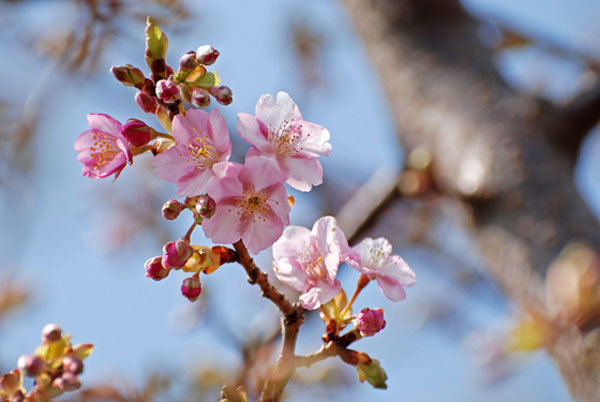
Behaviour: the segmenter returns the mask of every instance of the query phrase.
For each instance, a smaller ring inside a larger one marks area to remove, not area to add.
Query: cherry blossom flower
[[[261,96],[256,106],[255,116],[244,113],[239,113],[236,128],[241,137],[252,145],[246,157],[252,157],[257,156],[271,158],[276,161],[286,179],[287,184],[301,191],[309,191],[313,185],[318,185],[322,183],[323,169],[317,158],[322,155],[328,156],[331,151],[331,145],[328,141],[330,136],[329,131],[321,126],[304,120],[297,106],[288,93],[279,92],[276,98],[268,94]]]
[[[312,230],[298,226],[289,226],[284,232],[282,237],[273,244],[274,271],[279,280],[302,293],[299,298],[303,307],[312,310],[316,309],[333,298],[342,288],[336,277],[339,264],[345,260],[351,252],[344,234],[341,229],[337,226],[335,218],[327,216],[321,218],[314,223]]]
[[[177,194],[182,197],[198,195],[204,191],[209,180],[214,176],[213,167],[218,163],[227,161],[231,153],[231,144],[228,129],[224,118],[216,108],[210,112],[192,109],[187,111],[185,116],[179,114],[174,118],[172,130],[176,145],[164,151],[154,158],[154,168],[158,176],[168,181],[177,183]]]
[[[84,164],[82,174],[91,178],[103,178],[115,174],[115,180],[128,162],[132,164],[132,155],[129,142],[122,133],[123,125],[113,118],[105,114],[97,113],[91,113],[87,115],[89,129],[81,134],[74,142],[74,150],[79,153],[78,160]]]
[[[378,285],[386,297],[393,301],[398,301],[403,300],[406,296],[404,286],[411,286],[416,283],[415,274],[405,261],[399,255],[392,255],[392,247],[388,240],[384,238],[366,238],[360,243],[352,248],[355,254],[348,259],[347,263],[352,267],[364,274],[371,280],[377,280]]]
[[[233,163],[220,164],[215,170],[217,175],[215,179],[209,182],[207,189],[208,194],[213,198],[216,204],[215,214],[210,219],[204,219],[202,226],[207,237],[211,238],[214,243],[233,243],[242,239],[250,251],[255,254],[272,245],[280,236],[285,226],[289,225],[289,215],[290,207],[281,174],[272,161],[254,158],[246,161],[244,165]]]

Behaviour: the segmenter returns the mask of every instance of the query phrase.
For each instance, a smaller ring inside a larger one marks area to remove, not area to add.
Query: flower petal
[[[208,183],[215,175],[211,169],[194,169],[194,170],[180,178],[177,182],[177,193],[179,197],[200,195],[205,192]]]
[[[90,113],[87,115],[88,125],[91,130],[104,132],[112,135],[116,137],[121,130],[122,124],[110,116],[106,114],[100,113]]]
[[[212,141],[215,147],[221,154],[225,154],[224,161],[228,159],[231,154],[232,147],[227,124],[224,117],[218,109],[213,109],[210,113],[209,117],[208,134]]]
[[[385,276],[393,278],[395,280],[403,286],[413,286],[416,282],[416,276],[414,272],[404,260],[400,256],[396,255],[392,255],[387,261],[381,270],[381,274]]]
[[[289,176],[286,183],[297,190],[305,192],[310,191],[314,185],[315,186],[322,184],[323,180],[323,170],[320,162],[316,159],[308,159],[296,157],[286,157],[282,162]]]
[[[190,163],[186,162],[186,158],[182,154],[187,151],[184,146],[178,146],[174,146],[162,152],[153,159],[153,164],[155,173],[164,180],[175,183],[182,177],[188,174],[194,170],[194,165]]]
[[[209,219],[205,219],[202,224],[205,235],[215,243],[234,243],[240,240],[239,226],[240,222],[238,213],[241,209],[225,204],[217,204],[215,214]]]
[[[378,275],[376,279],[379,287],[385,296],[389,299],[393,301],[400,301],[406,298],[406,293],[403,288],[401,284],[391,277]]]
[[[316,286],[313,287],[299,297],[301,304],[305,309],[314,310],[320,307],[321,305],[326,303],[338,294],[341,288],[341,283],[336,280],[334,284],[331,285],[324,281],[319,281]]]
[[[266,126],[254,116],[244,113],[238,113],[238,120],[236,126],[236,130],[241,137],[246,141],[261,151],[264,152],[269,151],[270,145],[266,138],[267,130]]]
[[[297,106],[291,97],[285,92],[278,92],[277,97],[275,98],[269,94],[261,96],[257,104],[255,113],[256,117],[264,123],[267,128],[278,129],[282,122],[286,121],[289,122],[293,121],[298,122],[302,121],[302,116]]]
[[[208,136],[209,132],[208,125],[209,117],[209,113],[204,110],[190,109],[183,115],[179,114],[173,119],[172,130],[173,136],[178,145],[186,145],[195,138]]]

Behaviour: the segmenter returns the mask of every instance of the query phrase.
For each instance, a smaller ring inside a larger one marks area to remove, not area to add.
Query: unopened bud
[[[162,214],[164,218],[168,220],[172,220],[176,219],[179,215],[186,207],[186,205],[174,199],[170,199],[163,205],[162,210]]]
[[[43,369],[45,364],[43,360],[38,356],[34,354],[28,355],[23,355],[19,357],[17,365],[20,371],[27,376],[34,377],[41,373]]]
[[[206,107],[210,105],[210,96],[209,92],[202,88],[194,88],[194,89],[191,94],[191,99],[190,99],[192,104],[197,107]]]
[[[133,146],[138,147],[142,147],[148,144],[148,143],[152,138],[153,134],[152,129],[143,122],[139,120],[135,119],[129,119],[125,124],[122,129],[122,133],[129,141]]]
[[[0,375],[0,391],[4,395],[11,395],[19,390],[22,379],[21,374],[19,370],[14,370],[4,375]]]
[[[75,374],[80,374],[83,370],[83,364],[81,360],[75,357],[70,356],[67,356],[63,357],[62,362],[63,370],[70,373]]]
[[[176,83],[171,79],[161,79],[156,84],[156,94],[159,99],[168,104],[170,104],[180,100],[180,95],[178,87]]]
[[[162,263],[164,267],[169,269],[174,268],[179,268],[185,265],[186,261],[193,255],[193,250],[187,238],[182,238],[178,240],[166,243],[163,248]]]
[[[384,318],[383,310],[379,308],[374,310],[373,309],[365,308],[357,315],[354,321],[355,325],[359,330],[362,336],[369,337],[367,336],[372,336],[381,330],[386,327],[386,322]]]
[[[223,105],[227,105],[231,104],[233,100],[232,96],[232,92],[230,88],[226,86],[215,86],[208,89],[209,93],[217,100],[217,102]]]
[[[363,364],[357,364],[357,370],[358,378],[360,382],[368,381],[374,388],[384,389],[388,388],[387,387],[386,381],[388,378],[386,373],[377,360],[373,360],[369,363]]]
[[[205,65],[212,65],[216,61],[220,54],[218,50],[209,45],[204,45],[199,47],[196,51],[196,58],[199,63]]]
[[[59,389],[64,392],[74,391],[80,388],[81,384],[79,378],[74,374],[70,372],[64,372],[61,377],[57,378],[53,381],[53,385]]]
[[[216,203],[208,194],[204,194],[199,197],[196,206],[196,212],[203,218],[209,219],[214,215],[216,208]]]
[[[188,278],[184,279],[181,288],[182,295],[192,302],[197,300],[199,297],[202,289],[198,274],[194,274],[194,275]]]
[[[140,108],[146,113],[154,113],[156,109],[157,104],[156,99],[152,96],[142,91],[138,91],[135,96],[135,101]]]
[[[139,69],[129,64],[123,66],[115,66],[111,67],[110,72],[114,75],[117,80],[127,86],[140,86],[144,84],[145,78],[143,72]]]
[[[196,58],[196,54],[194,51],[190,51],[182,56],[180,59],[179,66],[180,71],[189,71],[195,68],[198,64],[198,62]]]
[[[147,277],[157,281],[161,280],[165,278],[169,275],[170,269],[166,268],[162,265],[162,256],[157,256],[151,258],[147,260],[145,264],[146,274]]]
[[[41,337],[42,343],[48,343],[60,340],[62,337],[62,330],[58,325],[54,324],[47,324],[42,330]]]
[[[181,98],[187,102],[192,102],[192,95],[193,91],[191,87],[184,83],[178,84],[178,86]]]

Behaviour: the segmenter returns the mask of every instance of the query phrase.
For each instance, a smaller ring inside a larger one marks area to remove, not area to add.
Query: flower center
[[[371,268],[379,269],[391,256],[391,252],[384,249],[384,245],[379,243],[373,243],[368,250],[369,264]]]
[[[98,170],[113,160],[120,151],[121,150],[115,149],[115,143],[114,139],[110,136],[106,134],[99,132],[93,133],[93,137],[94,142],[90,149],[92,151],[91,156],[95,163],[93,169]]]
[[[279,155],[284,156],[293,155],[299,152],[303,149],[299,144],[302,137],[302,124],[296,124],[294,118],[291,121],[285,120],[281,123],[277,129],[274,129],[269,123],[268,130],[268,141],[270,142],[273,152]]]
[[[266,222],[266,218],[263,216],[271,208],[266,204],[267,199],[267,195],[263,192],[249,191],[245,191],[240,199],[239,204],[242,210],[242,216],[245,217],[254,216],[254,219],[259,218]]]
[[[304,241],[303,244],[302,251],[297,252],[298,259],[302,268],[309,277],[310,282],[314,284],[316,283],[318,279],[326,279],[328,272],[325,266],[325,262],[322,251],[315,240],[311,238],[311,244],[307,245]]]
[[[218,155],[210,138],[206,136],[197,136],[186,145],[188,159],[185,162],[192,163],[198,168],[203,169],[211,168],[216,161]],[[198,130],[194,128],[194,132]]]

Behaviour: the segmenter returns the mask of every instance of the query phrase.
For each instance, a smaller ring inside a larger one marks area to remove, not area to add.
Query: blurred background
[[[322,159],[325,183],[308,194],[289,191],[297,199],[291,214],[292,224],[309,226],[323,214],[333,214],[354,244],[366,236],[387,236],[417,274],[418,281],[402,303],[390,303],[374,285],[363,292],[355,307],[383,307],[388,325],[382,333],[353,345],[380,361],[389,376],[386,392],[357,382],[354,369],[333,358],[297,372],[286,393],[290,401],[336,400],[359,401],[569,401],[568,371],[554,342],[561,321],[577,327],[580,342],[596,324],[597,311],[598,233],[600,137],[594,127],[600,115],[598,80],[600,57],[600,3],[592,0],[537,0],[391,1],[269,0],[259,1],[110,0],[0,1],[0,228],[0,373],[13,369],[20,354],[33,352],[45,323],[57,323],[78,342],[93,343],[96,350],[86,362],[83,393],[64,400],[216,401],[222,384],[245,382],[251,391],[266,369],[265,361],[277,352],[278,312],[249,285],[240,266],[228,265],[203,280],[203,297],[193,305],[179,294],[182,276],[174,275],[159,283],[144,277],[144,262],[187,230],[188,220],[164,221],[159,212],[164,201],[175,196],[175,186],[154,176],[149,157],[142,156],[115,181],[83,178],[72,141],[87,128],[86,113],[107,113],[121,121],[135,117],[158,129],[158,122],[135,106],[133,89],[120,85],[108,71],[112,65],[134,64],[144,70],[144,20],[151,14],[169,37],[168,63],[176,65],[181,54],[208,43],[222,52],[213,69],[234,92],[234,104],[220,108],[230,126],[235,158],[240,160],[248,146],[235,133],[236,112],[252,113],[260,94],[289,91],[307,120],[323,125],[331,131],[332,156]],[[301,329],[297,353],[309,353],[321,347],[322,322],[313,313]],[[343,266],[340,275],[346,291],[352,292],[357,274]],[[264,269],[271,265],[268,249],[256,258]],[[198,230],[192,238],[194,244],[209,244]],[[556,273],[554,283],[543,279],[550,266]],[[578,299],[575,307],[562,308],[566,300]]]

